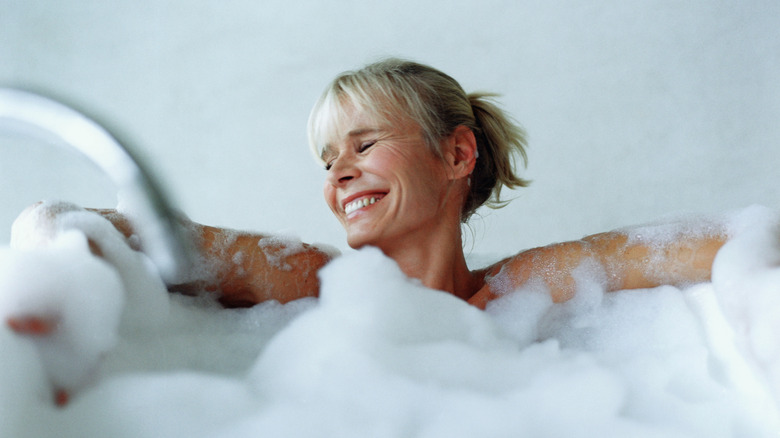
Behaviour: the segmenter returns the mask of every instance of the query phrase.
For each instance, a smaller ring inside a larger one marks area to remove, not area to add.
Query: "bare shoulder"
[[[574,293],[574,282],[570,272],[586,257],[590,254],[590,244],[584,240],[579,240],[552,244],[522,251],[517,254],[501,260],[478,273],[484,277],[484,286],[468,301],[478,307],[483,308],[490,301],[521,287],[533,278],[538,278],[546,283],[554,302],[562,302],[571,298]]]

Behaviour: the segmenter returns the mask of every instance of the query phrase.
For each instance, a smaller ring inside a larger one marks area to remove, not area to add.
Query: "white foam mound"
[[[223,310],[207,299],[171,296],[169,313],[151,330],[123,330],[98,364],[91,383],[82,387],[63,410],[53,407],[47,393],[47,372],[34,342],[0,328],[0,345],[5,356],[0,365],[0,430],[9,436],[116,437],[176,436],[199,437],[309,436],[324,437],[489,437],[543,436],[721,437],[770,436],[779,432],[777,397],[780,393],[780,256],[777,212],[753,207],[735,216],[730,223],[734,237],[721,251],[715,263],[713,282],[682,289],[669,287],[604,294],[598,279],[581,278],[577,298],[563,304],[553,304],[544,292],[531,287],[508,294],[481,311],[449,295],[427,289],[404,277],[395,264],[375,249],[366,249],[337,259],[321,271],[322,297],[287,304],[269,303],[243,310]],[[28,279],[20,269],[2,274],[23,285]],[[93,293],[111,289],[95,277]],[[16,292],[3,285],[0,295],[13,297]],[[125,302],[123,312],[131,311],[134,301]],[[65,306],[66,298],[56,298],[55,305]]]
[[[45,338],[33,339],[38,346],[42,362],[50,374],[52,383],[60,387],[79,386],[102,354],[113,348],[117,341],[117,333],[124,300],[122,285],[116,271],[107,264],[89,253],[86,237],[76,231],[62,232],[46,249],[37,249],[26,251],[15,251],[5,248],[0,253],[0,317],[4,322],[8,317],[42,316],[56,321],[57,328],[53,335]]]

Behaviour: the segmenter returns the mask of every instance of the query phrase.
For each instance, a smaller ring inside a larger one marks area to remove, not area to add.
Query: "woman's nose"
[[[334,186],[340,186],[357,177],[360,175],[360,171],[354,157],[346,156],[339,156],[332,164],[328,172],[327,181]]]

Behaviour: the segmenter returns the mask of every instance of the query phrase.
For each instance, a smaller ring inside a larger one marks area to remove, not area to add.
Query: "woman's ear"
[[[465,177],[471,174],[475,166],[477,155],[477,148],[475,135],[471,129],[460,124],[447,139],[446,144],[445,157],[451,171],[451,179],[459,179]]]

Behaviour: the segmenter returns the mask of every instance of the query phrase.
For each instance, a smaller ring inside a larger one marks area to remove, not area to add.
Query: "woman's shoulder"
[[[591,255],[591,244],[587,239],[564,242],[524,250],[501,260],[475,272],[475,275],[482,276],[485,285],[468,301],[478,307],[484,308],[487,303],[521,287],[529,282],[533,277],[545,282],[554,302],[562,302],[572,298],[574,291],[574,282],[571,276],[572,269],[581,263],[584,258]]]

